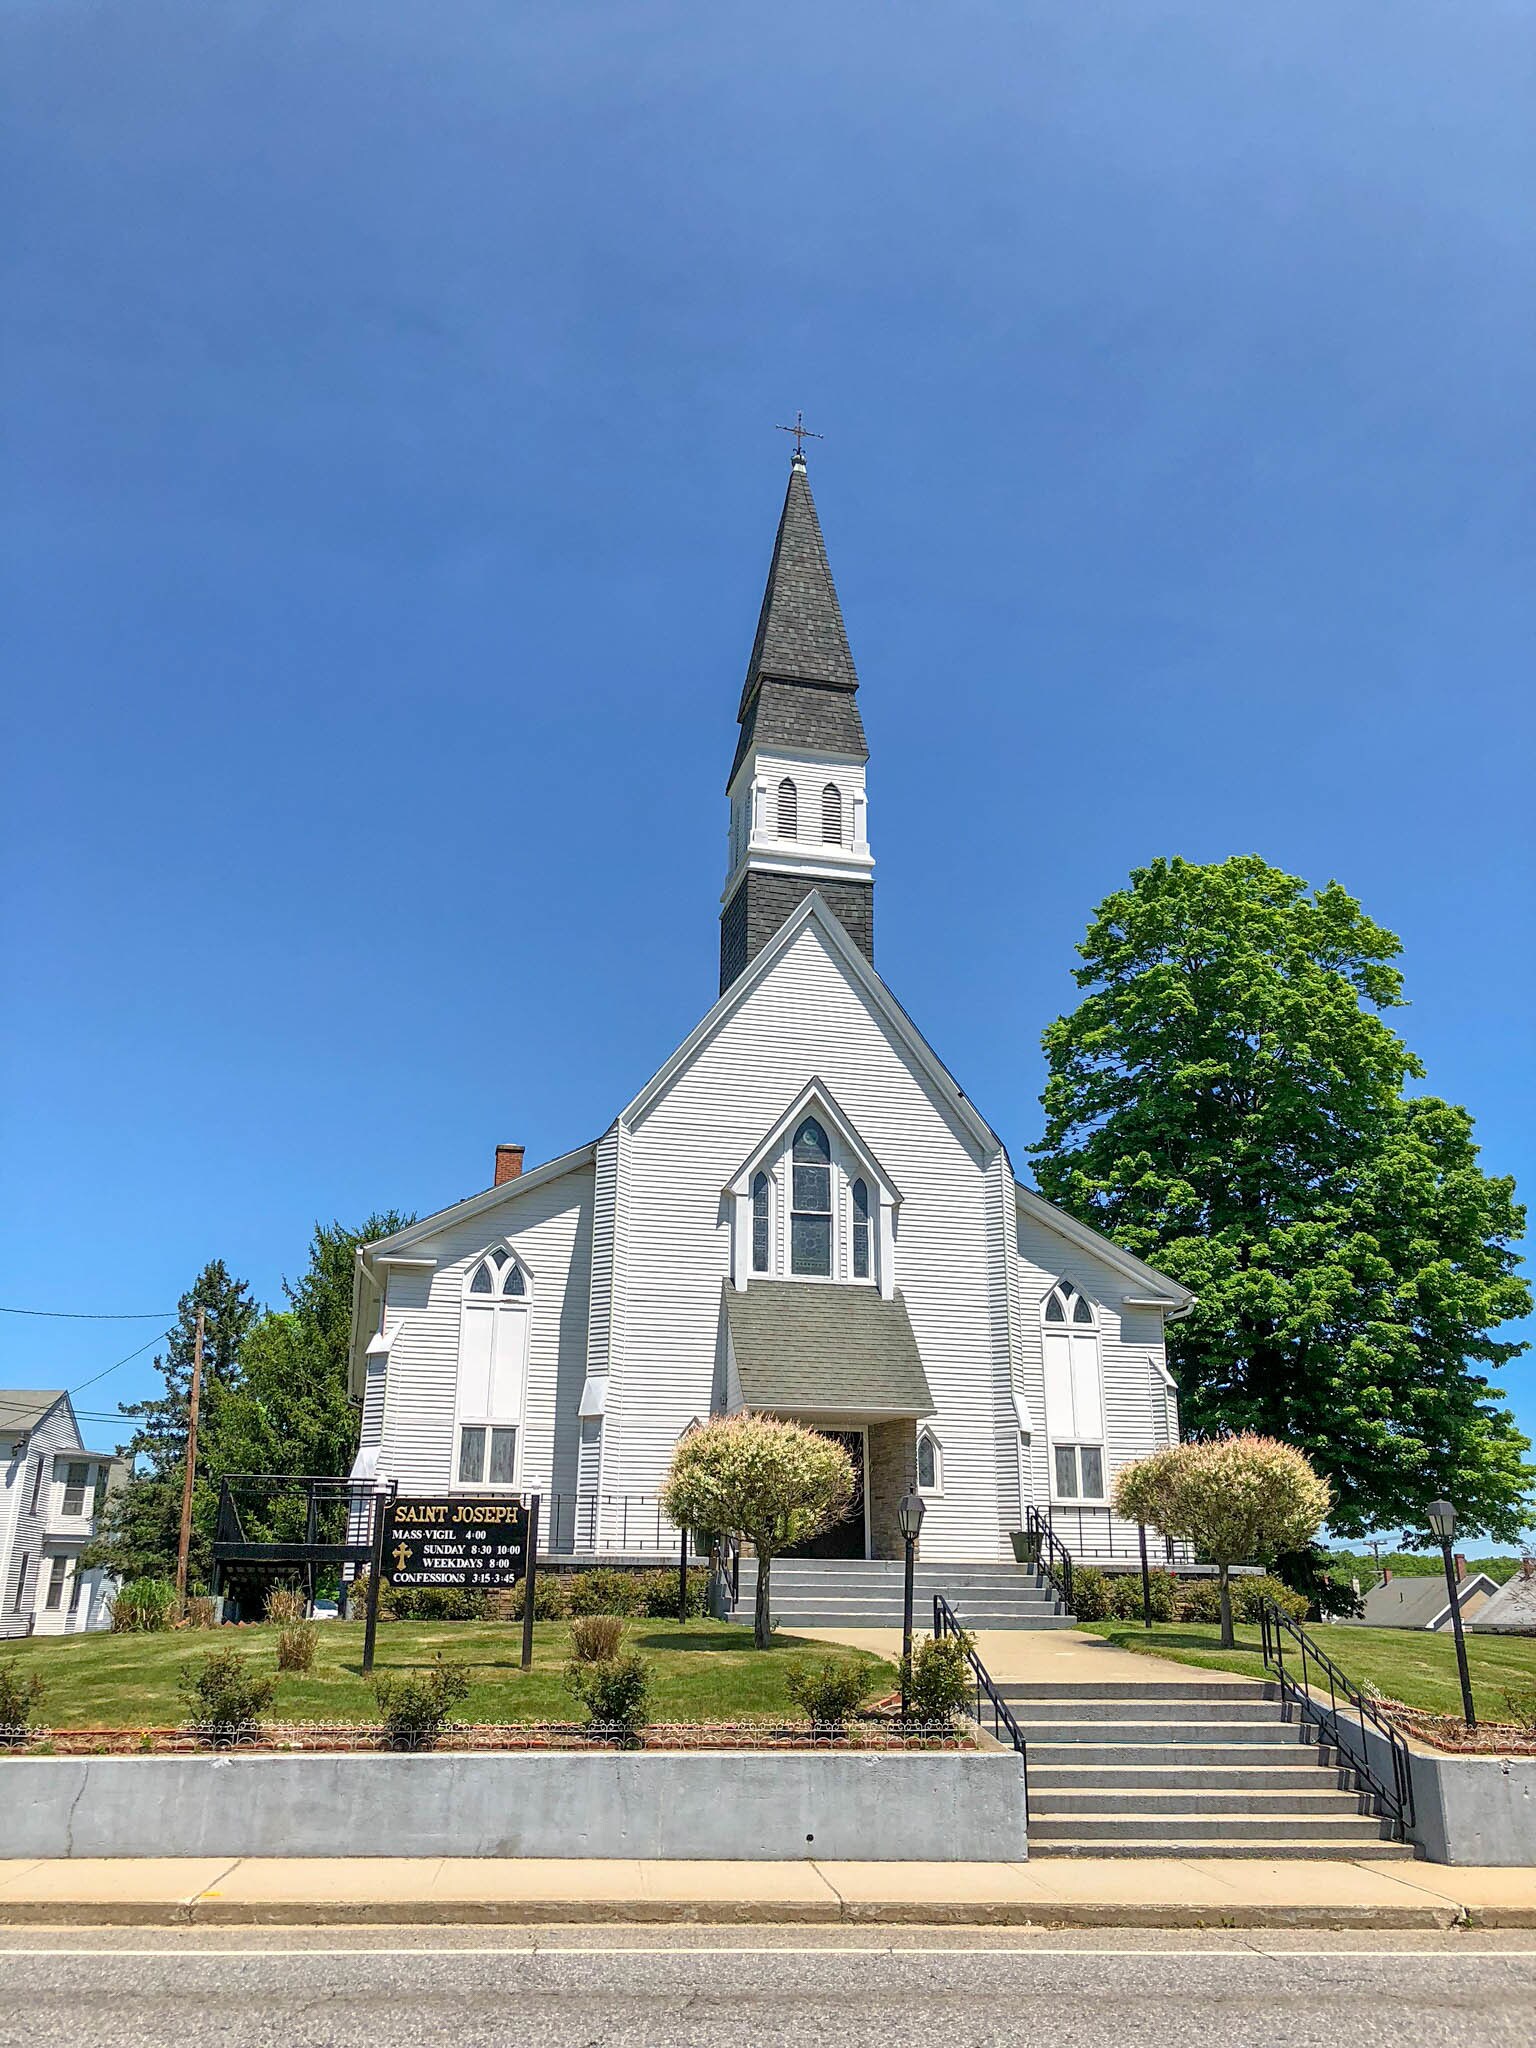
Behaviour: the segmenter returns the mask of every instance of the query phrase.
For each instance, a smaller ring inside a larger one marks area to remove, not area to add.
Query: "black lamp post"
[[[901,1669],[901,1708],[903,1721],[907,1720],[909,1708],[909,1689],[912,1655],[915,1548],[925,1514],[925,1504],[919,1493],[911,1492],[902,1497],[898,1507],[898,1521],[905,1548],[903,1643]]]
[[[1459,1594],[1452,1554],[1452,1545],[1456,1531],[1456,1516],[1452,1504],[1444,1499],[1430,1503],[1426,1513],[1430,1528],[1440,1544],[1450,1605],[1465,1723],[1469,1729],[1476,1726],[1475,1714],[1462,1621]]]

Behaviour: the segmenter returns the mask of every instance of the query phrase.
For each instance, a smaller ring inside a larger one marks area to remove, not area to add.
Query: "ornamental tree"
[[[769,1594],[772,1558],[842,1520],[852,1502],[855,1482],[852,1462],[844,1448],[800,1424],[747,1413],[713,1420],[688,1433],[677,1445],[661,1496],[663,1511],[677,1526],[742,1537],[752,1543],[758,1564],[754,1622],[754,1646],[765,1649],[772,1642]]]
[[[1168,1537],[1192,1543],[1218,1566],[1222,1647],[1234,1646],[1229,1577],[1232,1564],[1258,1561],[1269,1565],[1280,1552],[1299,1550],[1310,1543],[1330,1510],[1332,1490],[1300,1450],[1272,1438],[1246,1434],[1178,1444],[1121,1468],[1113,1487],[1115,1510],[1127,1519],[1153,1525]]]
[[[1167,1333],[1186,1424],[1198,1434],[1257,1431],[1302,1447],[1333,1485],[1332,1532],[1347,1539],[1379,1528],[1418,1527],[1430,1498],[1451,1498],[1466,1529],[1512,1539],[1529,1517],[1529,1448],[1490,1377],[1526,1348],[1494,1333],[1530,1308],[1530,1291],[1513,1271],[1524,1219],[1511,1180],[1484,1173],[1466,1110],[1403,1090],[1425,1070],[1380,1014],[1403,1003],[1398,940],[1334,882],[1318,890],[1250,855],[1208,865],[1159,859],[1099,906],[1080,950],[1082,1001],[1047,1030],[1046,1134],[1034,1151],[1036,1179],[1046,1197],[1169,1273],[1197,1294],[1196,1308]]]

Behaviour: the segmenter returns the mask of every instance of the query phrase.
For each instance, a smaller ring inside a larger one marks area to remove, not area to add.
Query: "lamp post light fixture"
[[[909,1710],[909,1695],[912,1655],[915,1548],[926,1510],[922,1497],[914,1491],[903,1496],[898,1507],[898,1522],[905,1549],[903,1636],[901,1671],[901,1710],[903,1722],[907,1721]]]
[[[1431,1502],[1427,1510],[1429,1526],[1440,1545],[1451,1613],[1465,1724],[1469,1728],[1475,1728],[1476,1722],[1463,1628],[1458,1587],[1452,1553],[1452,1545],[1456,1532],[1456,1518],[1453,1505],[1444,1499]]]

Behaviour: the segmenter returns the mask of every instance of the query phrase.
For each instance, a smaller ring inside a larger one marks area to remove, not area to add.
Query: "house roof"
[[[66,1389],[40,1390],[0,1389],[0,1434],[21,1435],[36,1428],[57,1403],[67,1398]]]
[[[1395,1576],[1365,1593],[1363,1614],[1353,1619],[1362,1626],[1414,1629],[1434,1629],[1450,1618],[1450,1605],[1442,1575]],[[1469,1573],[1458,1585],[1458,1601],[1462,1606],[1473,1593],[1495,1591],[1495,1584],[1485,1573]]]
[[[723,1295],[741,1403],[750,1409],[831,1414],[925,1417],[936,1411],[903,1297],[884,1300],[873,1287],[838,1286],[810,1281],[754,1280],[742,1291],[724,1282]]]
[[[1467,1624],[1474,1631],[1498,1632],[1536,1636],[1536,1570],[1528,1574],[1523,1570],[1518,1572],[1496,1591],[1488,1601]]]

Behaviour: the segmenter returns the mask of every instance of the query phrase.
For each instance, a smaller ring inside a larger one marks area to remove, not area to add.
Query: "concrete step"
[[[1111,1702],[1234,1700],[1270,1699],[1278,1704],[1278,1688],[1266,1688],[1253,1681],[1237,1679],[1230,1681],[1170,1681],[1166,1683],[1110,1680],[1094,1683],[1068,1682],[1000,1682],[998,1690],[1009,1702],[1089,1700]]]
[[[792,1631],[797,1628],[843,1629],[900,1629],[903,1619],[899,1610],[894,1615],[883,1609],[816,1611],[801,1609],[782,1610],[774,1603],[773,1626],[779,1631]],[[1072,1618],[1063,1616],[1010,1614],[995,1617],[986,1623],[987,1628],[999,1630],[1031,1630],[1067,1629],[1076,1626]],[[753,1618],[751,1607],[743,1603],[732,1617],[736,1622],[751,1625]],[[917,1634],[925,1633],[919,1625]]]
[[[1246,1720],[1218,1718],[1178,1721],[1150,1721],[1110,1719],[1049,1720],[1038,1723],[1015,1707],[1011,1709],[1028,1738],[1034,1730],[1042,1741],[1054,1746],[1079,1743],[1095,1746],[1114,1744],[1147,1749],[1249,1745],[1274,1746],[1287,1743],[1300,1746],[1299,1730],[1275,1718]]]
[[[1009,1701],[1019,1722],[1044,1729],[1056,1724],[1096,1722],[1144,1726],[1155,1723],[1173,1728],[1193,1722],[1203,1726],[1218,1722],[1229,1725],[1260,1723],[1272,1727],[1282,1722],[1277,1706],[1256,1694],[1237,1699],[1166,1700],[1150,1697],[1132,1702],[1076,1699],[1047,1701],[1032,1697]]]
[[[1374,1817],[1352,1813],[1326,1815],[1279,1813],[1272,1816],[1232,1815],[1165,1816],[1138,1813],[1036,1817],[1032,1809],[1029,1824],[1030,1845],[1055,1839],[1099,1840],[1108,1844],[1123,1839],[1143,1839],[1155,1833],[1167,1841],[1216,1840],[1237,1836],[1245,1840],[1292,1839],[1301,1834],[1321,1840],[1354,1842],[1379,1839],[1383,1823]]]
[[[1288,1755],[1286,1763],[1251,1767],[1223,1765],[1192,1769],[1172,1764],[1155,1763],[1086,1768],[1079,1764],[1043,1763],[1037,1760],[1046,1753],[1040,1745],[1029,1744],[1029,1781],[1032,1795],[1037,1788],[1043,1794],[1080,1792],[1120,1796],[1121,1805],[1132,1806],[1143,1796],[1208,1793],[1218,1795],[1282,1793],[1306,1788],[1314,1777],[1326,1789],[1344,1774],[1318,1770],[1314,1759],[1300,1746]]]
[[[1271,1838],[1234,1835],[1220,1841],[1127,1837],[1115,1840],[1111,1848],[1098,1837],[1061,1837],[1037,1843],[1031,1830],[1030,1854],[1044,1856],[1179,1858],[1246,1857],[1279,1860],[1411,1860],[1416,1852],[1411,1844],[1387,1840],[1340,1840],[1299,1832],[1292,1838]]]
[[[1299,1744],[1230,1744],[1219,1742],[1180,1744],[1163,1750],[1144,1743],[1105,1742],[1101,1739],[1079,1743],[1037,1742],[1026,1736],[1030,1772],[1055,1765],[1092,1773],[1123,1768],[1130,1764],[1198,1770],[1237,1763],[1269,1765],[1297,1762],[1310,1768],[1316,1755]]]
[[[1363,1812],[1361,1796],[1324,1785],[1317,1789],[1304,1790],[1293,1784],[1281,1789],[1211,1791],[1199,1788],[1139,1789],[1132,1799],[1123,1791],[1103,1790],[1091,1784],[1076,1788],[1048,1789],[1031,1780],[1030,1813],[1054,1818],[1069,1814],[1084,1817],[1134,1818],[1138,1822],[1191,1819],[1206,1816],[1252,1816],[1256,1821],[1304,1814],[1346,1818]]]

